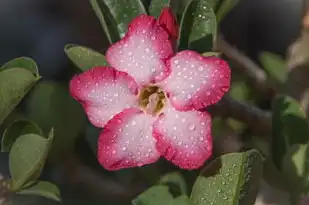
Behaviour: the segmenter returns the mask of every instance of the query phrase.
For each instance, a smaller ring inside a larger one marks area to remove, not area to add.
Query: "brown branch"
[[[240,66],[236,67],[246,74],[253,84],[254,87],[259,91],[264,94],[269,94],[273,93],[273,90],[269,84],[268,79],[267,81],[267,76],[263,69],[261,68],[246,56],[240,52],[237,48],[233,47],[220,36],[217,40],[216,43],[216,49],[220,50],[223,53],[229,58],[233,60]]]
[[[83,194],[98,197],[112,199],[119,199],[117,198],[126,199],[131,199],[135,197],[140,193],[144,191],[147,187],[146,185],[139,182],[130,185],[124,184],[119,181],[113,177],[109,176],[105,174],[101,171],[96,170],[84,164],[72,153],[68,157],[67,155],[60,167],[61,173],[61,178],[59,179],[61,183],[68,184],[72,187],[79,187],[79,190],[83,190]]]
[[[268,137],[271,133],[272,127],[271,114],[267,112],[257,108],[252,105],[248,104],[247,103],[235,100],[229,96],[225,95],[220,102],[214,105],[210,106],[207,110],[209,110],[212,114],[217,115],[224,117],[231,117],[242,122],[244,122],[256,133],[262,136]]]

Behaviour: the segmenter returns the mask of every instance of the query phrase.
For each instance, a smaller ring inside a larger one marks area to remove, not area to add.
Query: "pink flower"
[[[110,47],[105,55],[111,67],[96,67],[74,77],[70,83],[70,91],[72,96],[82,104],[89,119],[92,124],[103,129],[98,140],[98,160],[105,169],[112,170],[140,166],[155,162],[162,156],[181,168],[186,169],[196,169],[202,166],[212,153],[211,118],[207,112],[201,112],[197,110],[219,101],[229,88],[230,82],[230,70],[227,62],[215,57],[204,57],[193,51],[187,50],[174,54],[168,33],[153,16],[141,15],[132,21],[124,38]]]
[[[162,26],[169,35],[174,50],[175,49],[177,40],[178,38],[179,31],[179,27],[177,23],[176,18],[171,9],[172,8],[166,7],[164,8],[163,8],[161,13],[158,19],[158,23]]]

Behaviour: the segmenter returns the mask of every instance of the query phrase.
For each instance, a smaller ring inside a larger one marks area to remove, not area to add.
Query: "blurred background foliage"
[[[124,34],[125,28],[116,18],[117,31],[113,31],[107,26],[107,30],[111,31],[111,36],[107,35],[101,27],[102,21],[96,17],[99,13],[91,7],[98,1],[84,1],[64,0],[60,1],[44,0],[0,0],[0,7],[0,64],[3,65],[16,57],[27,56],[35,60],[37,67],[28,61],[22,65],[35,74],[38,66],[41,78],[37,84],[9,116],[0,127],[0,134],[14,136],[31,132],[23,129],[18,133],[13,133],[24,121],[11,125],[18,120],[32,120],[35,124],[28,129],[42,136],[48,136],[50,129],[54,127],[54,144],[39,180],[52,182],[60,187],[62,204],[99,204],[118,205],[130,204],[130,200],[153,184],[171,182],[177,186],[182,193],[190,193],[194,182],[200,170],[190,171],[179,170],[169,163],[163,160],[151,165],[140,168],[109,172],[99,166],[95,157],[97,139],[99,131],[88,122],[81,107],[69,95],[67,82],[75,72],[79,72],[68,50],[77,48],[73,45],[82,45],[101,53],[105,52],[110,42],[114,42]],[[303,0],[240,0],[225,18],[216,18],[220,21],[219,30],[226,40],[264,69],[277,87],[283,86],[287,79],[285,69],[287,64],[286,60],[288,47],[301,35],[301,21],[303,14]],[[252,82],[238,67],[237,63],[227,58],[233,70],[232,86],[229,94],[233,99],[253,104],[262,109],[267,110],[273,109],[273,114],[281,119],[288,119],[281,122],[276,120],[273,126],[285,127],[284,134],[277,128],[272,135],[276,143],[271,144],[264,138],[257,137],[255,132],[245,123],[230,117],[214,117],[213,128],[215,142],[215,157],[225,153],[241,151],[251,148],[257,148],[266,156],[272,156],[275,165],[266,168],[272,170],[265,172],[265,180],[277,186],[279,182],[274,177],[282,167],[294,167],[289,164],[291,158],[285,155],[294,155],[296,148],[289,150],[290,146],[299,146],[308,139],[307,129],[303,129],[304,113],[298,113],[294,119],[284,117],[298,112],[299,106],[292,99],[279,95],[274,102],[273,96],[257,91]],[[208,28],[204,28],[198,21],[194,21],[194,27],[182,31],[184,35],[189,35],[188,42],[179,42],[180,49],[186,43],[191,48],[206,53],[212,45],[202,45],[206,50],[198,50],[197,45],[201,46],[198,40],[200,36],[187,34],[193,29],[201,29],[206,33]],[[12,204],[58,204],[55,201],[36,196],[15,195],[12,199]],[[107,1],[111,4],[118,3],[118,7],[108,15],[122,15],[127,13],[122,11],[128,8],[127,0]],[[8,177],[8,154],[3,152],[0,156],[0,172],[4,177]],[[269,187],[263,184],[259,196],[266,204],[272,200],[267,194]],[[182,0],[177,6],[177,17],[179,23],[188,0]],[[142,11],[138,8],[134,8],[130,16],[125,16],[128,21]],[[84,65],[85,70],[96,63],[102,65],[100,54],[96,53],[99,57],[89,65]],[[157,17],[160,10],[154,6],[148,11]],[[297,129],[304,138],[293,138]],[[277,191],[275,196],[284,200],[286,196]],[[147,9],[150,4],[149,0],[142,1]],[[9,126],[16,126],[11,132],[5,131]],[[153,0],[160,3],[165,1]],[[35,80],[40,76],[35,76]]]

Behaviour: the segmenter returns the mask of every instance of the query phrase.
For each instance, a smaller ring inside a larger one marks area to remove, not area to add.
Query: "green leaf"
[[[217,29],[216,16],[211,6],[209,5],[207,0],[192,0],[187,6],[183,15],[180,25],[180,35],[178,45],[178,49],[181,50],[187,49],[188,47],[191,49],[201,53],[211,50],[213,41],[217,33]]]
[[[218,57],[223,53],[219,52],[206,52],[202,54],[203,56],[208,57],[213,56]]]
[[[255,150],[251,150],[246,152],[228,154],[224,155],[210,163],[197,179],[193,187],[191,195],[191,201],[196,205],[207,205],[211,204],[216,205],[253,205],[255,201],[260,179],[262,174],[263,166],[263,160],[261,154]]]
[[[106,27],[105,32],[108,30],[112,30],[114,34],[115,29],[117,30],[118,34],[118,36],[123,37],[127,31],[129,23],[136,17],[141,14],[146,13],[146,11],[144,7],[142,2],[139,0],[92,0],[91,2],[93,7],[103,23],[104,19],[106,23],[104,27]],[[115,40],[111,39],[110,38],[110,42],[115,42]],[[110,25],[110,28],[108,28],[108,25]],[[111,33],[110,36],[112,36]],[[106,16],[105,18],[103,17]]]
[[[109,66],[108,62],[106,60],[104,55],[98,52],[88,48],[82,46],[74,45],[66,45],[65,50],[65,51],[67,55],[70,59],[81,71],[85,71],[97,66]]]
[[[173,196],[169,193],[169,189],[168,186],[161,185],[157,185],[150,188],[141,194],[131,202],[134,205],[158,205],[167,204],[173,201]]]
[[[30,90],[36,83],[38,79],[30,72],[26,69],[22,68],[9,68],[11,69],[6,69],[0,72],[0,123],[1,125],[4,120],[13,110]]]
[[[177,22],[180,22],[184,13],[185,10],[187,6],[191,1],[192,0],[170,0],[170,7],[173,11],[177,18]]]
[[[186,195],[181,195],[183,196],[180,196],[176,198],[171,202],[170,203],[169,205],[193,205],[190,200]]]
[[[220,5],[216,13],[217,21],[218,24],[222,21],[227,14],[239,3],[239,0],[223,0],[223,1]]]
[[[26,57],[20,57],[15,59],[14,59],[4,64],[0,69],[0,71],[11,68],[22,68],[26,69],[32,73],[36,78],[40,78],[37,64],[36,63],[33,59]]]
[[[22,191],[17,192],[17,194],[28,195],[42,196],[46,198],[54,200],[58,202],[60,202],[61,201],[60,192],[59,188],[55,185],[49,182],[45,181],[38,181],[38,182],[31,186],[21,190]]]
[[[263,67],[272,79],[273,79],[279,83],[284,84],[287,79],[288,74],[286,70],[287,66],[286,67],[286,62],[278,55],[273,53],[267,52],[263,52],[260,56],[260,61]]]
[[[120,38],[117,28],[116,23],[115,23],[111,14],[106,6],[103,2],[103,0],[90,0],[90,3],[94,11],[100,22],[103,29],[110,44],[111,44],[119,40]]]
[[[167,186],[161,185],[158,185],[151,187],[136,198],[132,200],[132,204],[135,205],[166,205],[190,205],[190,201],[187,196],[183,195],[180,196],[175,198],[173,196],[169,191],[169,187]]]
[[[44,138],[39,135],[31,133],[29,134],[21,135],[14,143],[9,154],[9,163],[10,173],[12,180],[12,184],[13,190],[17,190],[21,188],[25,183],[36,180],[43,167],[49,151],[53,141],[53,135],[50,135],[48,139]]]
[[[309,153],[308,144],[303,145],[299,144],[296,144],[287,150],[286,154],[283,159],[282,170],[284,176],[288,181],[290,186],[294,187],[293,188],[294,193],[299,195],[302,193],[306,194],[306,189],[308,185],[308,177],[309,172],[308,161]]]
[[[54,127],[55,133],[54,143],[50,155],[49,154],[50,159],[55,160],[59,159],[64,154],[73,148],[76,138],[81,135],[86,125],[86,118],[82,106],[70,96],[68,88],[62,84],[50,81],[41,81],[35,88],[27,99],[25,113],[26,117],[38,124],[42,129],[45,134],[49,131],[50,127]]]
[[[162,177],[159,181],[160,184],[164,184],[170,187],[170,190],[175,192],[175,195],[186,194],[187,194],[187,185],[185,180],[183,176],[180,172],[170,172],[172,173],[168,173],[163,176]]]
[[[13,123],[7,128],[3,134],[1,145],[1,151],[4,152],[9,152],[13,144],[17,138],[21,135],[27,134],[30,133],[39,134],[37,135],[43,136],[43,133],[41,129],[34,123],[30,121],[26,120],[18,120]]]
[[[164,7],[168,7],[170,3],[170,0],[151,0],[151,2],[149,8],[149,13],[150,15],[155,17],[158,18],[160,16],[161,12]]]
[[[273,133],[272,154],[275,165],[281,170],[281,165],[283,157],[285,154],[288,147],[295,144],[304,144],[308,142],[309,136],[309,129],[307,120],[303,111],[300,106],[298,102],[291,97],[282,95],[278,95],[273,102],[272,110],[273,110],[272,120],[273,130],[272,128]]]

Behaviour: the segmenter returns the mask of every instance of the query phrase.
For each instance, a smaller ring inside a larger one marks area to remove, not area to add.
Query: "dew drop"
[[[191,131],[194,131],[196,127],[194,124],[191,124],[189,127],[190,132]]]

